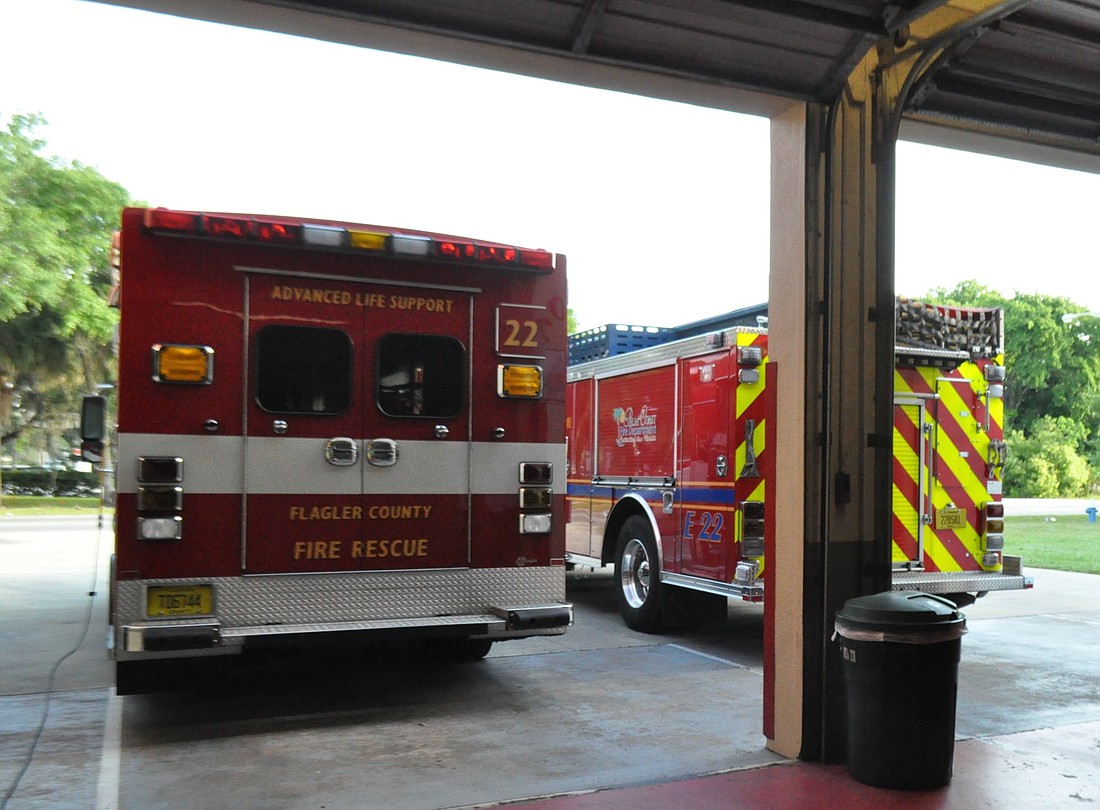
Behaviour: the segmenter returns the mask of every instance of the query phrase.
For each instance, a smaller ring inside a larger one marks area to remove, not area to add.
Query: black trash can
[[[874,787],[913,790],[939,788],[949,783],[952,775],[958,666],[962,636],[966,631],[965,616],[947,598],[916,591],[893,591],[848,600],[836,616],[834,639],[839,637],[847,700],[847,768],[852,777]]]

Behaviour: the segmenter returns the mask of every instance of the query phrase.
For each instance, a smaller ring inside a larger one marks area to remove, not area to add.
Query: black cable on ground
[[[93,571],[91,586],[88,591],[88,602],[81,634],[75,646],[53,664],[47,680],[45,701],[40,720],[22,766],[0,802],[0,810],[5,810],[30,766],[32,762],[48,719],[49,712],[54,692],[54,683],[57,671],[64,662],[81,649],[89,632],[98,580],[100,546],[103,529],[103,519],[102,512],[97,523],[96,540],[94,547]]]

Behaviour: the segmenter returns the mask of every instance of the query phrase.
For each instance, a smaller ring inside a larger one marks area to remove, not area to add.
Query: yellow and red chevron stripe
[[[895,371],[895,392],[911,395],[926,402],[927,417],[935,427],[924,448],[928,461],[924,469],[927,485],[923,494],[920,490],[922,431],[918,423],[919,405],[895,407],[894,444],[894,527],[893,558],[895,562],[913,561],[923,565],[926,571],[974,571],[983,570],[979,516],[990,497],[989,479],[997,480],[987,466],[990,440],[1002,436],[1003,404],[999,398],[986,398],[982,366],[967,361],[954,370],[904,367]],[[953,507],[961,510],[966,519],[958,526],[941,525],[936,516]],[[932,516],[931,523],[923,526],[923,555],[916,559],[922,520],[925,514]]]
[[[922,414],[924,408],[919,404],[902,404],[895,406],[893,447],[894,451],[892,500],[893,504],[893,538],[892,561],[898,563],[919,561],[919,540],[925,497],[921,487]]]
[[[766,503],[766,482],[769,478],[770,460],[768,445],[768,408],[769,398],[766,393],[768,381],[768,363],[764,362],[758,368],[760,379],[756,384],[738,384],[735,392],[733,437],[737,442],[732,473],[736,476],[736,498],[738,503],[746,501]],[[763,334],[738,333],[737,346],[760,346],[767,354],[767,336]],[[742,475],[750,458],[754,457],[760,473],[759,477],[747,477]],[[747,442],[748,431],[747,424],[752,420],[752,454]],[[766,557],[755,558],[760,566],[760,577],[764,576]],[[742,538],[743,526],[739,515],[737,530],[738,543]]]

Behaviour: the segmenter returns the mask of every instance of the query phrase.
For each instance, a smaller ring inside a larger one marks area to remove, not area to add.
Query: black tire
[[[116,662],[116,691],[118,695],[132,695],[149,693],[157,690],[156,666],[157,662],[131,661],[129,662]]]
[[[466,638],[457,642],[455,650],[455,658],[459,661],[474,661],[482,659],[489,653],[493,643],[491,639],[475,638]]]
[[[649,633],[657,631],[661,623],[662,585],[659,578],[659,559],[657,546],[650,523],[643,516],[635,515],[627,519],[620,530],[616,544],[615,569],[616,592],[622,617],[627,626],[636,631]]]

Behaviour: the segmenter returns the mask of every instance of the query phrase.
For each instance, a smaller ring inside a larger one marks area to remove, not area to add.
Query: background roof
[[[568,81],[642,92],[648,81],[650,93],[694,101],[704,100],[660,89],[669,79],[695,86],[698,92],[743,93],[731,107],[743,112],[769,114],[768,103],[750,94],[827,103],[836,97],[847,76],[872,44],[932,9],[946,4],[946,0],[886,3],[869,0],[462,0],[222,0],[105,0],[122,5],[356,43],[356,22],[376,32],[373,41],[357,43]],[[1087,154],[1093,171],[1100,160],[1100,0],[1016,0],[1006,6],[1014,11],[980,29],[939,61],[914,90],[906,108],[907,121],[965,133],[1000,136]],[[584,68],[625,68],[641,77],[632,87],[616,87],[613,81],[579,77]],[[328,28],[308,22],[315,14],[329,23]],[[502,63],[499,53],[512,52]]]

